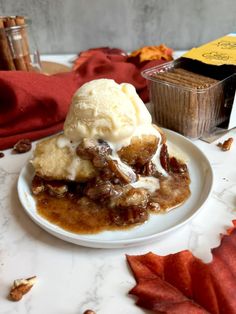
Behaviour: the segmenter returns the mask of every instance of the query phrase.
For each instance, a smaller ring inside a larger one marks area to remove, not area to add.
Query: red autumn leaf
[[[226,314],[236,314],[236,299],[235,295],[236,287],[236,229],[231,229],[230,234],[222,237],[221,245],[212,250],[213,259],[211,263],[206,264],[186,250],[178,253],[165,256],[161,256],[150,253],[138,256],[127,256],[128,262],[135,277],[137,284],[129,293],[137,297],[137,305],[151,310],[155,313],[169,314],[176,313],[180,314],[199,313]]]

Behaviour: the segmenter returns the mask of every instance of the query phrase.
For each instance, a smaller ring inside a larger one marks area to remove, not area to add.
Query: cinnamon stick
[[[22,37],[22,41],[23,57],[28,71],[31,71],[32,69],[31,63],[30,52],[28,41],[28,37],[27,32],[25,28],[25,18],[22,16],[16,16],[15,20],[17,26],[21,26],[20,32]]]
[[[17,29],[15,30],[6,30],[8,33],[8,39],[9,45],[12,49],[12,53],[15,66],[16,70],[27,71],[27,65],[26,67],[25,61],[23,57],[23,41],[21,33]],[[16,26],[16,21],[15,17],[8,17],[4,19],[4,25],[7,29],[11,27]]]
[[[12,27],[16,25],[15,20],[15,18],[10,16],[8,17],[6,17],[3,19],[4,23],[4,27],[7,28]]]
[[[0,70],[15,70],[15,67],[11,53],[8,43],[8,42],[4,28],[4,18],[0,18]]]

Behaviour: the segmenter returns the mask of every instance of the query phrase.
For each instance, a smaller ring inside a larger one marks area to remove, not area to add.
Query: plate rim
[[[26,207],[22,198],[23,196],[21,190],[21,183],[22,177],[24,173],[30,165],[29,160],[20,171],[17,183],[17,189],[18,197],[23,208],[27,215],[31,218],[33,222],[52,235],[63,240],[64,241],[76,244],[81,246],[95,248],[118,248],[136,246],[141,245],[144,243],[149,243],[170,233],[180,228],[186,224],[200,213],[203,208],[206,204],[210,197],[213,189],[214,179],[214,173],[211,165],[207,157],[203,151],[190,140],[182,135],[178,133],[168,129],[162,128],[166,134],[167,140],[171,135],[179,137],[180,139],[194,147],[203,157],[209,171],[210,183],[208,187],[208,191],[205,197],[199,207],[188,217],[181,222],[162,231],[148,235],[143,236],[135,238],[114,240],[115,239],[90,239],[88,234],[79,234],[68,231],[50,222],[39,215],[35,211],[35,213],[30,209]],[[138,225],[133,228],[139,227]],[[33,198],[33,195],[30,196]]]

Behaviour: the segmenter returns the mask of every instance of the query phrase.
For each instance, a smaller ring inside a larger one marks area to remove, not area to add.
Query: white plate
[[[191,182],[190,188],[191,192],[190,198],[182,205],[165,214],[151,215],[146,223],[129,230],[121,231],[107,231],[96,234],[88,235],[82,235],[69,232],[49,222],[43,218],[37,213],[36,206],[30,187],[34,171],[31,165],[27,164],[21,171],[18,182],[18,194],[21,202],[26,212],[31,218],[37,224],[48,232],[63,240],[87,247],[104,248],[117,248],[134,246],[146,243],[151,242],[168,233],[173,231],[182,226],[195,216],[203,206],[210,195],[213,183],[213,172],[210,164],[203,152],[190,141],[184,137],[172,131],[165,130],[170,147],[174,145],[178,149],[177,153],[187,157],[187,162],[190,174]]]

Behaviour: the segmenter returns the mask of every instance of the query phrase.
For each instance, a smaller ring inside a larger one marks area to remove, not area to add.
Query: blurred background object
[[[2,15],[16,14],[29,16],[32,20],[37,44],[42,54],[75,53],[93,47],[99,47],[103,46],[118,47],[127,51],[132,51],[143,46],[157,45],[164,43],[175,50],[187,50],[194,46],[198,46],[209,41],[235,31],[235,23],[236,9],[235,0],[164,0],[83,0],[17,0],[0,0],[0,11]]]

